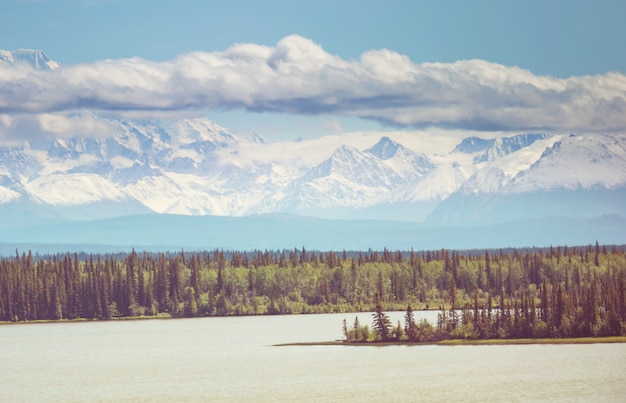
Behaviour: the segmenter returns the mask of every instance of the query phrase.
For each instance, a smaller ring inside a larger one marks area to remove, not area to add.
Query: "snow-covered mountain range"
[[[537,207],[508,204],[508,215],[494,221],[541,215],[559,216],[559,206],[552,210],[541,209],[544,198],[564,194],[563,206],[575,203],[577,195],[586,200],[597,195],[608,204],[613,198],[616,209],[610,206],[601,211],[576,211],[579,217],[625,212],[621,204],[626,186],[626,137],[611,135],[572,135],[524,134],[488,139],[473,137],[461,139],[453,149],[437,154],[419,153],[420,140],[404,145],[389,136],[359,138],[350,134],[327,141],[313,140],[267,143],[255,132],[234,133],[204,118],[184,119],[166,123],[124,120],[100,117],[88,111],[72,118],[96,121],[109,128],[109,136],[98,138],[80,132],[63,138],[30,140],[0,148],[0,201],[3,205],[26,203],[42,206],[65,218],[100,218],[132,213],[149,212],[174,214],[239,216],[268,213],[287,213],[332,218],[366,218],[399,219],[453,225],[473,221],[472,216],[492,223],[486,207],[495,199],[513,201],[521,195],[533,195]]]

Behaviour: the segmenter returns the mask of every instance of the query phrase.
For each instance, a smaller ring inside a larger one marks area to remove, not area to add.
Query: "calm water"
[[[368,401],[626,401],[626,344],[498,346],[411,346],[365,347],[331,346],[275,347],[277,343],[341,339],[341,325],[344,318],[351,324],[356,314],[310,315],[73,323],[0,326],[0,401],[14,402],[37,401]],[[372,323],[370,314],[359,314],[361,323]]]

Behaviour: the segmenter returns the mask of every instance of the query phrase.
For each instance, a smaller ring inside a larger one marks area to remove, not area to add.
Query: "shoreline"
[[[37,320],[15,321],[0,321],[0,326],[9,325],[24,325],[35,324],[78,323],[99,322],[122,321],[160,320],[164,320],[184,318],[186,317],[178,317],[167,314],[158,314],[160,315],[117,317],[113,317],[109,319],[89,318],[61,319],[43,319]]]
[[[310,342],[301,342],[285,343],[273,345],[278,347],[301,346],[357,346],[361,347],[366,346],[380,347],[393,346],[465,346],[488,345],[529,345],[533,344],[537,345],[558,344],[603,344],[626,343],[626,336],[608,336],[604,337],[555,338],[532,338],[510,339],[451,339],[429,342],[395,341],[382,341],[348,342],[343,340]],[[70,323],[104,322],[113,321],[170,320],[189,318],[190,317],[179,317],[165,314],[151,316],[115,317],[108,319],[90,319],[84,318],[68,319],[19,321],[15,322],[0,321],[0,326],[11,325]],[[265,316],[263,315],[243,315],[246,316]],[[226,317],[224,316],[211,316],[214,317]]]
[[[349,342],[340,340],[320,342],[301,342],[277,344],[273,346],[279,347],[300,346],[366,346],[375,347],[398,346],[463,346],[486,345],[527,345],[534,344],[538,345],[555,344],[601,344],[626,343],[626,336],[609,336],[605,337],[558,338],[546,338],[502,339],[451,339],[433,342],[388,341],[360,342]]]

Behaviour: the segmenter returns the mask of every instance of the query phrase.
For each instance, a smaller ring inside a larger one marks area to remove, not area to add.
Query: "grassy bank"
[[[583,344],[606,343],[626,343],[626,336],[613,336],[609,337],[592,337],[570,338],[535,338],[513,339],[493,339],[479,340],[453,339],[441,341],[435,344],[452,346],[459,345],[505,345],[528,344]]]
[[[585,344],[608,343],[626,343],[626,336],[613,336],[611,337],[594,337],[572,338],[536,338],[514,339],[487,339],[483,340],[453,339],[434,342],[420,342],[398,341],[374,342],[348,342],[339,340],[335,341],[319,342],[289,343],[276,345],[277,346],[376,346],[395,346],[399,345],[406,346],[432,345],[445,346],[491,345],[517,345],[540,344]]]

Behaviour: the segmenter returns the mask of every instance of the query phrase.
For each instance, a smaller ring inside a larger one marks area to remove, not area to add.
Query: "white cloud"
[[[0,114],[0,139],[5,144],[21,140],[42,138],[51,139],[58,139],[78,137],[105,138],[109,136],[118,129],[108,120],[86,111],[75,111],[71,113],[47,113],[31,114],[23,113],[11,115],[5,114]]]
[[[9,64],[0,64],[0,115],[43,114],[80,109],[88,109],[113,113],[165,113],[173,111],[199,111],[213,109],[238,109],[312,115],[330,114],[366,118],[397,126],[457,128],[491,130],[623,131],[626,127],[626,75],[615,72],[593,76],[583,76],[564,79],[535,75],[526,70],[478,60],[466,60],[453,63],[414,63],[408,57],[386,49],[366,51],[358,60],[346,60],[328,53],[318,44],[299,36],[288,36],[272,47],[249,44],[237,44],[223,52],[196,52],[182,55],[174,60],[159,63],[136,58],[66,66],[50,71],[37,71]],[[60,130],[65,123],[44,117],[49,125]]]
[[[70,138],[79,134],[94,138],[100,138],[105,137],[111,133],[114,129],[113,127],[107,120],[101,119],[94,115],[89,113],[84,113],[68,115],[60,114],[41,114],[36,117],[43,132],[49,133],[56,138]]]

